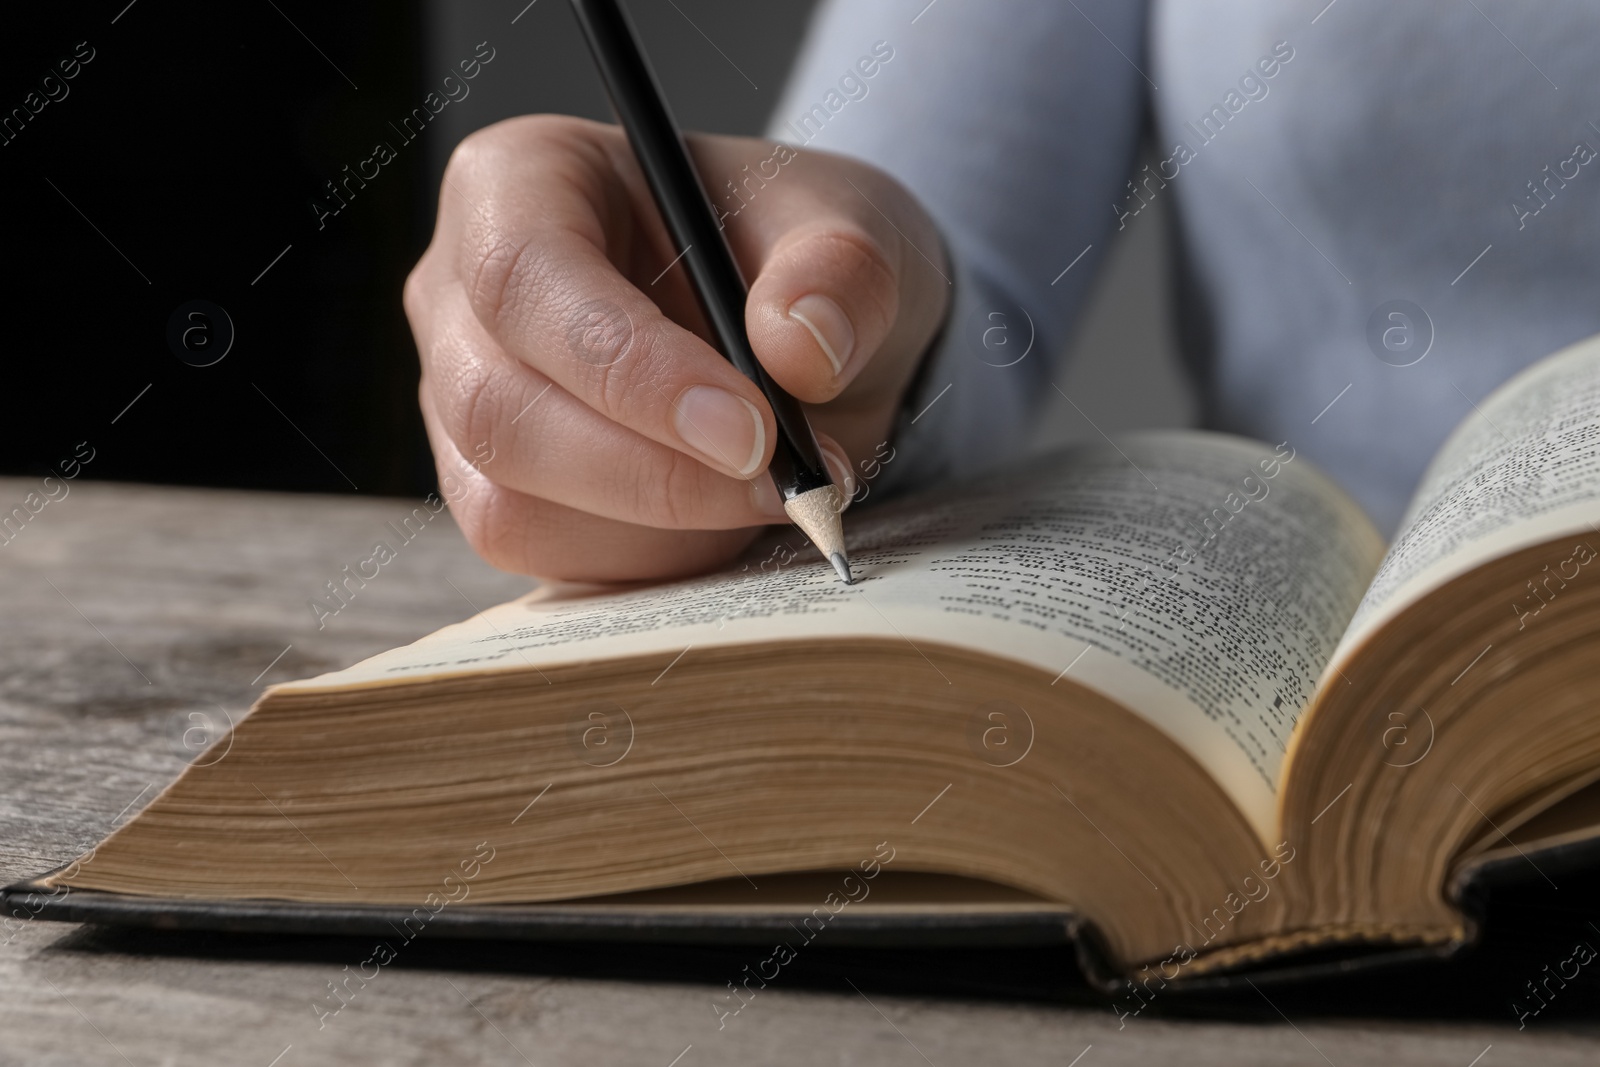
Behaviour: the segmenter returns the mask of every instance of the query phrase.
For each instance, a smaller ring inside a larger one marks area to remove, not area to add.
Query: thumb
[[[746,308],[746,327],[755,353],[776,382],[797,399],[815,404],[831,401],[858,379],[868,384],[879,375],[863,376],[894,326],[900,304],[900,285],[895,257],[887,254],[870,232],[848,219],[824,218],[784,231],[771,245],[751,289]]]

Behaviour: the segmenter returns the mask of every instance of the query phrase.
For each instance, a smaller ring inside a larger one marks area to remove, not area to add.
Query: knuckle
[[[639,410],[637,395],[642,389],[660,393],[660,388],[653,379],[654,356],[663,341],[663,327],[659,323],[637,328],[624,310],[604,301],[590,301],[574,328],[584,327],[585,334],[592,337],[598,328],[604,335],[597,347],[583,347],[579,360],[587,365],[582,373],[603,414],[614,421],[626,423],[629,412]],[[594,305],[608,305],[600,309]]]
[[[822,235],[817,238],[841,280],[845,292],[855,299],[868,301],[873,311],[886,322],[892,322],[898,307],[898,270],[878,243],[863,233],[851,230],[837,230]]]
[[[574,571],[582,560],[574,560],[565,538],[551,527],[552,516],[545,501],[496,485],[479,477],[470,492],[451,506],[464,536],[474,551],[489,564],[502,571],[551,578],[562,578]]]
[[[511,118],[476,129],[461,140],[452,151],[444,173],[451,179],[468,178],[485,165],[493,166],[502,153],[516,150],[537,139],[549,116],[534,115]]]
[[[543,157],[548,158],[582,150],[600,124],[571,116],[552,114],[536,114],[508,118],[476,130],[461,140],[451,152],[444,173],[447,180],[458,183],[473,183],[475,176],[505,170],[509,161]]]
[[[564,146],[588,139],[594,130],[604,128],[603,124],[571,115],[551,113],[542,113],[511,118],[498,124],[517,137],[522,144],[533,143],[559,144]]]
[[[458,501],[452,503],[452,512],[468,543],[486,561],[498,569],[524,573],[530,561],[526,559],[525,543],[520,536],[521,524],[513,513],[515,500],[508,491],[485,481],[478,483]]]
[[[517,244],[508,238],[496,227],[489,225],[475,232],[470,226],[464,238],[466,242],[462,275],[465,279],[469,305],[479,320],[492,330],[516,326],[517,316],[528,314],[550,267],[541,242],[534,235]]]
[[[465,453],[485,442],[492,443],[497,440],[505,409],[502,399],[513,384],[503,380],[504,376],[480,360],[469,359],[459,368],[445,405],[445,427],[451,438]]]
[[[474,131],[458,142],[449,155],[444,172],[444,179],[449,183],[463,180],[476,171],[486,155],[493,150],[491,146],[495,138],[494,127],[486,127]]]
[[[703,473],[706,469],[697,460],[675,450],[668,450],[665,469],[658,469],[652,464],[644,463],[634,480],[634,506],[644,524],[662,529],[693,529],[703,526],[704,492]]]
[[[508,492],[496,489],[484,494],[485,500],[482,509],[484,518],[480,527],[480,540],[475,546],[482,557],[498,569],[511,572],[527,572],[538,568],[539,562],[535,555],[527,551],[529,547],[519,523],[512,517]]]
[[[402,288],[402,305],[409,322],[414,330],[421,325],[421,310],[426,299],[422,274],[423,269],[421,259],[408,273]]]

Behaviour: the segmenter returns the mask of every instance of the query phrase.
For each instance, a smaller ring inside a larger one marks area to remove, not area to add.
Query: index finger
[[[457,267],[474,314],[507,353],[540,371],[606,417],[735,477],[750,479],[766,467],[775,439],[775,421],[759,389],[700,337],[672,320],[618,269],[612,258],[658,260],[662,274],[676,256],[657,217],[635,213],[637,189],[627,189],[629,155],[596,143],[599,126],[590,131],[541,130],[528,139],[511,138],[467,155],[447,178],[460,196]]]

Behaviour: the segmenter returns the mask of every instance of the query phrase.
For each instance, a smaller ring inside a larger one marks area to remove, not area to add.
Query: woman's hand
[[[734,556],[767,523],[787,521],[767,467],[775,441],[775,420],[760,391],[713,348],[688,279],[620,129],[568,117],[532,116],[501,122],[464,140],[447,167],[434,239],[406,282],[404,303],[422,359],[421,405],[441,478],[453,480],[452,510],[474,549],[499,568],[545,577],[598,582],[658,578],[702,571]],[[747,138],[693,136],[689,146],[740,264],[751,284],[745,322],[755,353],[777,383],[806,404],[836,481],[844,487],[854,458],[868,457],[887,436],[902,396],[945,311],[948,273],[935,227],[908,192],[877,169],[839,157]]]

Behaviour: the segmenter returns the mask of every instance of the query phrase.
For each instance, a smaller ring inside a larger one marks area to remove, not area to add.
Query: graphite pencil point
[[[795,495],[784,503],[785,510],[790,518],[832,564],[844,582],[852,583],[844,541],[843,528],[840,514],[844,500],[842,492],[835,486],[830,484]]]
[[[854,581],[847,558],[842,552],[831,553],[829,558],[835,570],[846,585],[853,585]]]

